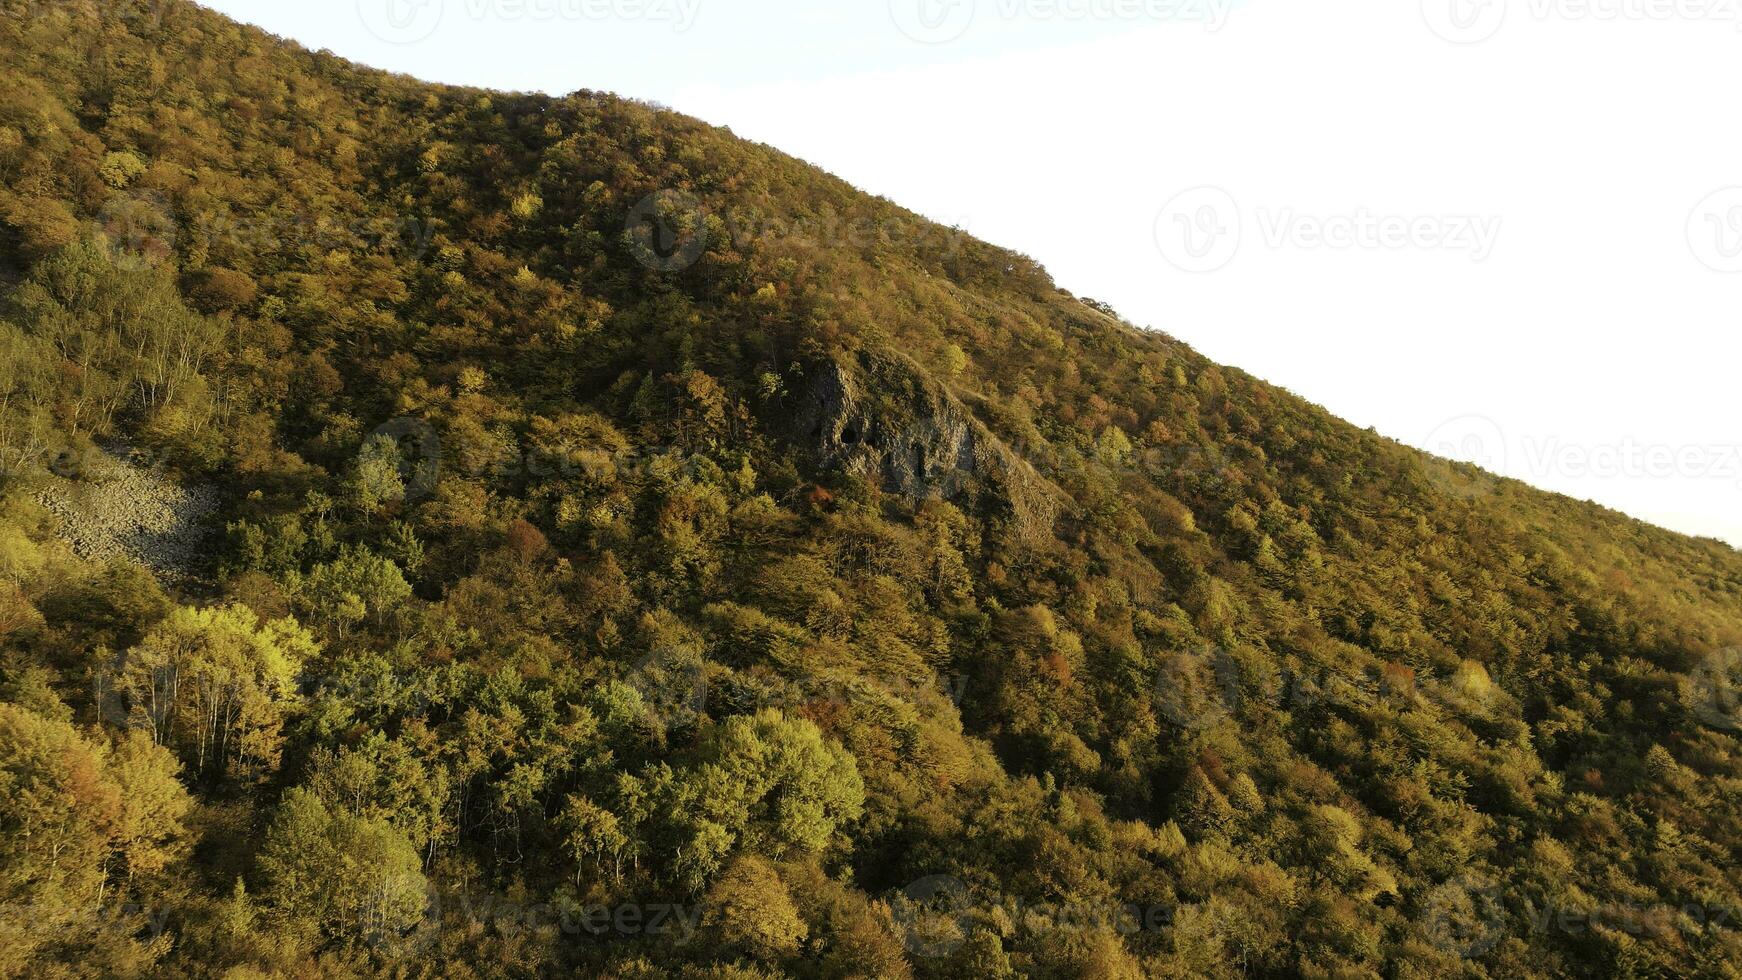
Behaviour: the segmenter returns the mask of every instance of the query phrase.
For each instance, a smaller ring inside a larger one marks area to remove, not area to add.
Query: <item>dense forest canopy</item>
[[[0,4],[0,976],[1241,977],[1736,976],[1740,970],[1742,554],[1403,448],[1058,288],[1033,261],[939,226],[771,149],[666,110],[594,92],[552,97],[427,85],[312,53],[179,0]],[[216,495],[208,536],[182,565],[92,554],[61,499],[102,492],[116,465]]]

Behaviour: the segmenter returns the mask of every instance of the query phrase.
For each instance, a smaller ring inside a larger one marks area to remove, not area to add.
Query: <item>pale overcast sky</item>
[[[558,93],[586,87],[661,102],[805,158],[868,190],[1042,260],[1062,285],[1389,435],[1677,529],[1742,543],[1742,433],[1737,377],[1742,361],[1742,128],[1734,124],[1735,67],[1742,54],[1741,0],[712,0],[207,0],[208,6],[320,49],[427,79]]]

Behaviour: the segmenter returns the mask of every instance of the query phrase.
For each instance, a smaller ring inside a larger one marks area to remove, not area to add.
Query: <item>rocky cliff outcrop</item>
[[[822,468],[840,470],[877,483],[883,490],[916,500],[945,499],[977,508],[1004,506],[1016,532],[1031,540],[1050,533],[1063,499],[1061,493],[973,416],[959,400],[912,361],[899,355],[863,353],[808,366],[802,386],[788,401],[787,435],[810,450]]]

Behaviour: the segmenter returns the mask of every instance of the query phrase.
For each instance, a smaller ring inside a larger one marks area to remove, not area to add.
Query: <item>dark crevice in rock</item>
[[[917,500],[943,498],[971,507],[1008,507],[1008,516],[1023,536],[1050,534],[1062,494],[985,427],[955,396],[904,356],[861,352],[857,356],[813,364],[808,368],[799,410],[780,426],[789,438],[805,447],[822,468],[838,470],[876,481],[885,491]]]

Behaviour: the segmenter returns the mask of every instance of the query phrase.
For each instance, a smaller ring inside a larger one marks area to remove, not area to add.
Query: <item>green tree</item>
[[[616,815],[598,806],[583,796],[572,793],[566,800],[558,822],[564,833],[564,845],[576,866],[575,879],[579,885],[585,862],[591,862],[595,868],[602,868],[609,862],[614,880],[622,880],[624,858],[631,852],[632,842],[624,833]]]
[[[314,638],[291,618],[262,623],[252,611],[239,605],[201,609],[178,607],[122,658],[112,680],[115,697],[127,708],[130,720],[143,727],[157,744],[171,747],[199,774],[256,775],[278,764],[284,718],[297,698],[296,679],[302,667],[319,653]]]
[[[344,945],[366,945],[395,941],[421,922],[429,903],[428,886],[416,848],[406,836],[381,819],[361,817],[327,807],[316,795],[304,789],[291,789],[277,810],[256,859],[265,897],[285,914],[317,926],[327,938]]]
[[[403,501],[406,494],[406,487],[402,477],[403,460],[397,440],[388,435],[375,435],[365,441],[360,451],[350,480],[349,489],[352,500],[358,508],[366,513],[372,513],[389,504]]]
[[[306,578],[295,584],[303,603],[319,620],[334,627],[343,635],[353,626],[369,617],[379,620],[412,596],[412,588],[396,564],[366,548],[346,547],[335,561],[315,566]]]
[[[15,705],[0,704],[0,872],[0,891],[9,903],[50,902],[94,902],[104,881],[103,864],[109,854],[122,813],[121,788],[106,774],[103,750],[85,740],[66,722],[48,720]]]
[[[672,868],[687,887],[700,892],[724,868],[732,855],[741,851],[777,858],[804,852],[820,852],[838,843],[837,834],[864,811],[865,787],[852,755],[837,744],[825,740],[812,721],[786,718],[779,710],[767,709],[754,716],[731,716],[713,730],[694,765],[675,772],[662,766],[645,774],[649,781],[633,780],[636,800],[625,800],[633,827],[649,823],[672,835],[677,856]]]
[[[807,936],[807,927],[795,908],[790,893],[773,867],[763,859],[750,854],[735,859],[706,895],[704,922],[726,946],[760,960],[774,962],[792,955]]]
[[[109,758],[109,769],[124,802],[114,830],[114,841],[128,875],[160,872],[185,856],[187,843],[182,828],[195,803],[179,779],[181,764],[170,751],[152,741],[145,732],[133,730],[118,738]]]
[[[65,721],[45,718],[18,706],[0,702],[0,906],[15,913],[0,917],[0,976],[63,976],[69,964],[80,964],[88,976],[143,976],[169,946],[165,939],[146,936],[144,918],[126,909],[135,899],[123,889],[135,876],[160,871],[181,853],[185,835],[182,821],[192,803],[175,778],[175,761],[144,737],[127,738],[111,753],[103,740],[85,737]]]
[[[820,851],[832,844],[839,829],[862,814],[866,791],[852,755],[837,744],[827,741],[814,723],[769,709],[755,715],[731,717],[719,726],[705,752],[706,763],[698,771],[699,782],[715,790],[728,787],[736,805],[719,809],[725,825],[740,827],[747,845],[776,858],[791,850]]]
[[[426,760],[403,738],[390,739],[382,732],[372,732],[356,746],[342,746],[336,751],[322,747],[312,753],[307,788],[329,806],[372,819],[384,820],[405,834],[419,850],[430,850],[452,827],[448,814],[451,792],[447,769],[434,760]]]

